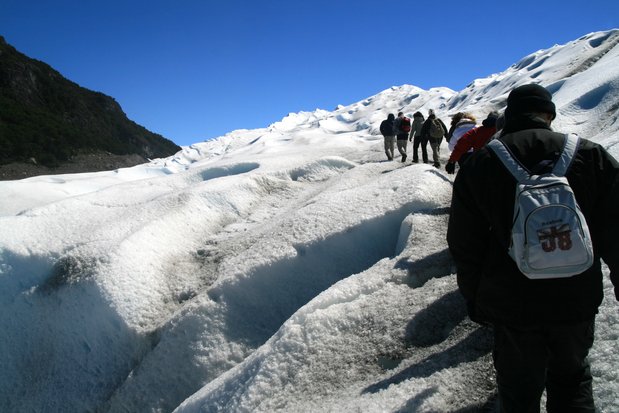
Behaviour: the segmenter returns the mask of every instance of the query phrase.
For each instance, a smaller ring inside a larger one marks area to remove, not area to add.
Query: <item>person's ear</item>
[[[553,114],[547,113],[543,113],[544,117],[548,125],[549,126],[550,126],[555,117],[554,116]]]

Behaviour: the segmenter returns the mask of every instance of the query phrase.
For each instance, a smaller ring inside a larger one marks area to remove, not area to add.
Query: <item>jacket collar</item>
[[[541,119],[535,117],[535,118],[525,115],[518,115],[505,120],[507,121],[502,131],[502,135],[515,132],[522,130],[529,129],[542,129],[553,130],[547,124],[546,122]]]

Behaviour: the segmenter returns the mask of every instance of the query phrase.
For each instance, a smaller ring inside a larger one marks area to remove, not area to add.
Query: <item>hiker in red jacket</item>
[[[494,111],[489,113],[486,119],[482,122],[482,126],[476,127],[466,132],[457,142],[444,169],[450,174],[455,173],[455,163],[457,162],[461,166],[471,153],[482,148],[497,131],[496,123],[499,116],[498,112]]]
[[[394,122],[394,128],[397,134],[397,148],[402,157],[402,162],[405,162],[407,158],[407,143],[408,135],[411,130],[411,123],[410,118],[406,117],[403,112],[399,112],[397,117]]]

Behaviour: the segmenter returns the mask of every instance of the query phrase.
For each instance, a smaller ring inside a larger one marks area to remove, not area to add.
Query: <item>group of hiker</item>
[[[425,145],[429,142],[432,149],[434,166],[439,168],[438,149],[443,138],[447,139],[451,153],[445,168],[448,173],[454,173],[456,163],[460,167],[454,180],[446,242],[456,265],[458,289],[464,298],[470,319],[494,330],[493,358],[498,392],[498,412],[539,412],[542,395],[546,391],[546,412],[595,412],[590,364],[587,356],[593,344],[596,314],[603,298],[602,259],[609,268],[615,299],[619,299],[619,163],[599,144],[577,136],[553,131],[550,127],[557,114],[550,91],[537,84],[527,84],[510,91],[504,113],[490,112],[479,127],[473,114],[462,112],[454,115],[448,131],[431,110],[426,121],[418,111],[414,116],[410,131],[406,132],[404,115],[400,113],[391,133],[388,118],[385,128],[385,151],[389,159],[394,159],[389,136],[407,137],[414,142],[413,162],[418,162],[417,151],[420,146],[424,163],[428,161]],[[402,161],[406,161],[406,145],[399,145]]]
[[[384,138],[384,149],[388,160],[394,160],[394,151],[397,143],[397,148],[402,158],[402,162],[405,162],[407,158],[407,142],[413,142],[413,163],[419,163],[419,148],[421,148],[423,162],[428,164],[428,157],[427,146],[429,142],[432,149],[434,167],[440,167],[439,154],[442,138],[447,135],[447,129],[442,121],[437,117],[432,109],[430,109],[427,121],[421,112],[417,111],[413,116],[412,123],[410,118],[404,116],[403,112],[399,112],[396,119],[392,113],[380,124],[380,131]]]
[[[380,124],[380,131],[384,139],[384,150],[388,160],[393,160],[395,156],[395,148],[400,153],[402,163],[408,159],[407,142],[413,142],[413,163],[419,163],[419,153],[421,149],[421,162],[430,164],[427,147],[429,143],[432,153],[432,163],[434,167],[440,168],[440,150],[443,139],[447,141],[451,155],[445,167],[446,171],[452,175],[455,171],[455,163],[462,164],[473,151],[480,149],[497,131],[497,122],[503,119],[497,111],[490,112],[479,127],[476,123],[476,118],[468,112],[458,112],[451,117],[451,122],[449,130],[443,121],[437,117],[433,109],[429,109],[427,120],[419,110],[413,114],[412,120],[405,116],[403,112],[399,112],[397,118],[392,113]]]

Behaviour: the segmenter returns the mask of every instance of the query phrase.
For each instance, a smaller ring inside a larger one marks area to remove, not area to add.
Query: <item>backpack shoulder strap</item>
[[[571,134],[565,134],[564,147],[560,157],[557,161],[553,169],[553,174],[560,176],[564,176],[569,168],[572,162],[579,145],[579,139],[577,135]]]
[[[514,177],[520,182],[530,178],[530,174],[519,162],[512,154],[508,147],[504,143],[498,139],[492,139],[487,145],[498,157]],[[555,164],[552,173],[557,176],[564,176],[569,168],[572,162],[579,145],[579,137],[573,134],[565,134],[564,142],[564,146],[560,157]]]
[[[508,148],[503,142],[498,139],[492,139],[487,145],[497,156],[510,173],[520,182],[524,181],[530,178],[530,175],[526,169],[522,166],[520,164],[512,154]]]

